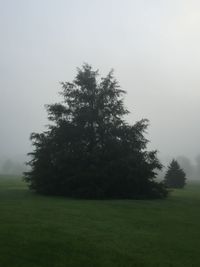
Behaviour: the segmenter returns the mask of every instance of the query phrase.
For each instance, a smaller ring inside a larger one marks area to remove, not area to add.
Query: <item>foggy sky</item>
[[[148,137],[151,141],[150,147],[159,149],[161,158],[167,158],[185,155],[193,160],[200,152],[199,145],[200,127],[199,116],[200,82],[200,2],[191,0],[73,0],[0,0],[0,115],[0,159],[6,157],[17,157],[25,154],[31,150],[29,138],[31,132],[44,131],[44,126],[47,122],[44,104],[53,103],[59,101],[58,92],[60,88],[59,81],[71,81],[76,73],[76,68],[81,66],[85,61],[100,71],[100,75],[106,75],[112,67],[115,71],[115,75],[123,89],[127,91],[125,99],[126,106],[132,112],[128,119],[132,123],[142,118],[148,118],[150,122]]]

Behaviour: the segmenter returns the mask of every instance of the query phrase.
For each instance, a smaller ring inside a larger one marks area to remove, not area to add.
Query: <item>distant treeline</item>
[[[21,161],[10,159],[3,159],[5,160],[0,160],[0,174],[11,175],[22,175],[26,168],[25,164],[20,160]]]

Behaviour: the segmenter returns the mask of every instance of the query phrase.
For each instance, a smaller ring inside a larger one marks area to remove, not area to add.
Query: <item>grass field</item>
[[[189,184],[186,189],[173,191],[169,198],[165,200],[142,201],[126,200],[100,201],[78,200],[72,200],[56,197],[47,197],[36,195],[28,191],[25,184],[17,177],[0,177],[0,267],[7,267],[87,267],[110,267],[114,266],[135,267],[147,267],[168,266],[185,267],[200,267],[200,184]]]

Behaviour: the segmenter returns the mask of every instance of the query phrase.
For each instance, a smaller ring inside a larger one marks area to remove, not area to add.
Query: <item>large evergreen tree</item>
[[[147,152],[146,147],[148,142],[144,136],[144,133],[148,125],[148,121],[143,119],[132,126],[125,122],[124,117],[128,112],[124,107],[122,98],[125,92],[121,90],[111,71],[105,78],[98,79],[98,71],[92,70],[91,66],[84,64],[78,71],[77,75],[72,83],[66,82],[62,82],[62,90],[63,102],[47,106],[48,118],[52,123],[44,133],[32,133],[31,138],[34,148],[34,152],[30,153],[31,159],[28,164],[31,168],[30,172],[25,173],[25,180],[29,183],[30,188],[40,193],[47,194],[64,195],[72,197],[95,198],[150,198],[163,197],[168,194],[164,185],[155,181],[156,169],[161,169],[161,165],[156,155],[156,151]]]
[[[173,159],[169,166],[165,176],[164,181],[167,186],[171,188],[183,188],[185,186],[186,182],[186,175],[184,171],[180,167],[179,163],[175,160]]]

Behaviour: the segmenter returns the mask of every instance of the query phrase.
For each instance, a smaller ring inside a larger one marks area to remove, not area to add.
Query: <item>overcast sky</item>
[[[195,0],[73,0],[0,0],[0,148],[0,157],[15,157],[29,152],[31,148],[29,138],[31,132],[44,131],[44,126],[47,122],[44,104],[58,102],[59,81],[71,81],[76,73],[76,68],[81,66],[85,62],[90,64],[104,75],[113,67],[115,71],[115,75],[123,89],[127,91],[125,102],[131,113],[128,120],[133,123],[142,118],[148,118],[150,122],[148,137],[151,141],[151,148],[157,148],[162,158],[184,155],[194,159],[200,152],[199,142],[200,132],[199,112],[200,84],[200,1]]]

